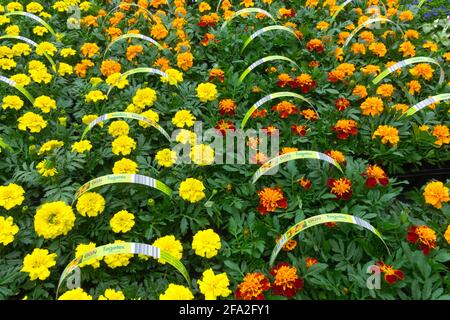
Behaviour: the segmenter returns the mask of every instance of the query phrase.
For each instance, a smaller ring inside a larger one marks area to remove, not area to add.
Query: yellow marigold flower
[[[225,272],[220,274],[215,275],[213,270],[211,268],[204,271],[202,275],[202,279],[197,281],[199,288],[200,292],[205,295],[205,300],[215,300],[219,297],[227,297],[231,294],[231,290],[229,290],[229,284],[230,286],[229,280]]]
[[[143,108],[147,106],[149,107],[153,106],[153,105],[157,99],[157,96],[156,91],[150,88],[140,88],[142,89],[138,89],[134,97],[133,98],[133,104],[139,107]]]
[[[35,99],[35,101],[34,106],[38,108],[44,113],[49,113],[52,109],[56,109],[57,108],[55,100],[49,97],[44,95],[45,96],[40,96]]]
[[[75,142],[72,145],[71,151],[74,152],[80,153],[84,153],[91,150],[92,149],[92,145],[90,141],[88,140],[83,140]]]
[[[191,127],[193,126],[196,120],[195,116],[188,110],[179,110],[172,119],[172,123],[179,128],[183,128],[184,126]]]
[[[165,167],[170,167],[176,162],[177,158],[176,152],[168,148],[167,148],[157,152],[155,158],[159,165]]]
[[[42,83],[48,84],[52,79],[52,75],[45,70],[46,71],[30,71],[30,75],[33,81],[37,83]]]
[[[211,258],[217,255],[218,251],[221,247],[221,243],[219,235],[211,229],[206,229],[208,230],[199,231],[194,235],[192,243],[192,248],[195,252],[195,254],[202,257]]]
[[[398,144],[399,140],[398,129],[394,127],[387,125],[380,125],[373,134],[372,139],[374,139],[378,137],[381,137],[381,141],[384,145],[388,143],[394,146]]]
[[[46,249],[35,248],[31,254],[27,254],[24,259],[23,263],[23,267],[20,272],[25,272],[29,274],[30,280],[34,280],[38,279],[40,280],[44,280],[48,278],[50,274],[49,268],[50,268],[56,265],[56,259],[57,255],[55,253],[51,253]]]
[[[125,300],[125,297],[122,291],[117,291],[113,289],[106,289],[104,293],[104,295],[100,295],[98,299],[99,300]]]
[[[50,140],[46,142],[39,148],[38,155],[41,155],[45,153],[48,153],[57,148],[59,148],[63,146],[65,144],[61,141],[57,140]]]
[[[9,108],[12,109],[19,110],[23,107],[24,103],[22,99],[19,97],[15,95],[6,95],[8,96],[4,96],[2,100],[2,108],[5,110]]]
[[[211,146],[204,144],[197,144],[199,145],[195,145],[191,148],[190,155],[191,160],[196,164],[202,166],[206,165],[210,165],[214,162],[215,156],[214,150]]]
[[[26,5],[26,11],[32,13],[38,13],[42,11],[44,9],[42,5],[37,2],[30,2],[30,3]]]
[[[85,94],[85,101],[87,102],[91,102],[95,103],[99,101],[107,100],[107,97],[102,91],[98,90],[92,90],[94,91],[90,91],[86,96]]]
[[[118,233],[125,233],[131,230],[135,223],[134,219],[135,219],[134,215],[126,210],[122,210],[118,212],[111,218],[110,223],[111,228],[113,232]]]
[[[193,65],[193,55],[189,52],[186,52],[178,54],[177,59],[177,66],[183,70],[184,71],[188,71]]]
[[[197,90],[197,96],[201,102],[203,102],[214,101],[217,97],[218,92],[217,91],[216,85],[215,85],[211,83],[202,83],[197,86],[196,92]]]
[[[73,74],[73,67],[68,64],[64,63],[59,63],[58,72],[60,76],[70,75]]]
[[[171,69],[171,68],[165,71],[168,76],[168,78],[164,77],[161,77],[161,81],[164,83],[168,83],[167,82],[171,85],[177,85],[177,84],[182,82],[183,80],[183,73],[175,69]]]
[[[55,56],[53,55],[57,52],[57,48],[52,43],[48,42],[42,42],[38,44],[35,50],[36,54],[43,56],[44,54],[48,54],[50,56]]]
[[[46,239],[53,239],[61,235],[66,235],[73,228],[75,220],[75,215],[73,212],[72,207],[61,201],[53,202],[46,203],[37,209],[34,218],[34,227],[37,235],[44,237]]]
[[[415,46],[409,41],[404,41],[400,46],[398,51],[401,53],[402,53],[403,57],[413,57],[416,55]]]
[[[67,57],[76,55],[76,50],[75,50],[71,48],[63,48],[62,50],[61,48],[60,55],[63,57]]]
[[[431,205],[438,209],[442,209],[442,204],[446,202],[450,202],[449,190],[442,182],[438,181],[433,181],[428,183],[425,187],[423,194],[426,203]]]
[[[65,293],[58,297],[58,300],[93,300],[93,297],[87,293],[81,288],[77,288],[65,292]]]
[[[376,93],[377,94],[383,97],[387,98],[391,98],[395,90],[394,86],[390,84],[382,84],[377,88]]]
[[[86,253],[91,251],[95,249],[96,248],[96,244],[92,242],[87,243],[89,244],[78,244],[75,251],[75,258],[79,258],[80,257]],[[95,269],[101,266],[100,265],[101,258],[97,258],[95,259],[91,259],[81,263],[79,266],[81,268],[88,265],[92,266]]]
[[[57,174],[58,172],[54,165],[47,159],[40,162],[36,165],[36,169],[38,169],[39,174],[44,177],[51,177]]]
[[[188,130],[182,129],[181,129],[177,135],[175,139],[178,142],[183,144],[190,143],[191,145],[195,144],[196,140],[196,134],[193,132]]]
[[[37,26],[33,28],[33,32],[35,35],[42,36],[47,33],[49,32],[48,29],[42,26]]]
[[[0,66],[2,69],[3,70],[10,70],[16,67],[17,64],[16,63],[14,60],[6,58],[2,58],[1,60],[0,58]]]
[[[379,57],[383,57],[386,55],[387,51],[386,47],[383,43],[379,42],[374,42],[369,45],[369,50],[373,53]]]
[[[121,154],[125,156],[130,154],[132,151],[136,149],[136,142],[131,138],[125,135],[121,136],[120,136],[113,141],[112,144],[112,151],[115,155],[119,155]]]
[[[118,89],[122,89],[129,84],[129,83],[126,77],[122,77],[122,74],[120,73],[114,73],[110,75],[109,75],[107,79],[106,78],[106,83],[111,86],[117,87]]]
[[[20,34],[20,30],[19,26],[15,25],[10,25],[12,26],[8,26],[5,30],[5,32],[7,35],[14,36],[19,36]]]
[[[96,114],[90,114],[82,117],[82,122],[86,125],[88,125],[93,121],[98,118],[98,115]],[[101,127],[103,127],[104,123],[102,122],[98,124]]]
[[[28,129],[33,133],[37,133],[39,132],[47,126],[47,121],[44,120],[42,116],[39,115],[32,112],[28,112],[21,116],[18,120],[18,126],[19,130],[25,131]]]
[[[444,237],[449,245],[450,243],[450,224],[449,224],[445,232]]]
[[[104,211],[105,207],[105,200],[103,196],[95,192],[86,192],[78,198],[76,209],[82,216],[86,217],[94,217],[100,214]]]
[[[316,24],[316,29],[321,30],[321,31],[324,30],[328,29],[330,25],[328,22],[324,21],[321,21]]]
[[[194,178],[188,178],[182,182],[181,183],[179,189],[179,194],[181,198],[192,203],[195,203],[205,198],[206,196],[204,192],[205,188],[204,184],[200,181]]]
[[[412,12],[409,10],[405,10],[407,11],[403,11],[399,13],[399,19],[402,21],[409,21],[413,20],[414,16]]]
[[[91,58],[96,54],[99,52],[99,47],[94,43],[86,43],[80,48],[80,52],[81,52],[83,56],[90,58]]]
[[[138,164],[130,159],[124,158],[123,159],[116,161],[112,170],[114,175],[115,174],[134,174],[138,173]]]
[[[116,137],[122,136],[124,135],[128,135],[130,129],[128,123],[123,120],[116,120],[111,123],[108,128],[108,132],[111,136]]]
[[[112,268],[112,269],[123,266],[127,266],[129,264],[130,260],[133,256],[133,254],[112,254],[114,255],[109,255],[104,257],[104,260],[108,267]],[[115,244],[119,245],[125,243],[125,241],[119,240],[115,240],[114,243]]]
[[[368,95],[366,87],[362,85],[357,85],[354,89],[352,93],[354,95],[359,96],[362,100],[362,98],[366,98]]]
[[[446,52],[443,56],[443,57],[448,63],[450,60],[450,52]]]
[[[156,112],[152,110],[148,110],[146,111],[141,113],[142,116],[144,116],[149,119],[155,123],[158,123],[159,121],[159,114]],[[148,122],[140,121],[138,123],[141,127],[146,128],[147,128],[151,125]]]
[[[27,75],[23,74],[17,74],[10,77],[10,80],[14,81],[17,85],[24,87],[30,84],[31,80]]]
[[[410,73],[415,77],[421,77],[427,81],[432,79],[434,71],[430,64],[426,63],[422,63],[418,64],[409,70]]]
[[[201,2],[199,5],[199,12],[202,13],[206,11],[210,11],[211,10],[211,6],[206,2]]]
[[[4,245],[5,246],[14,241],[14,235],[18,233],[19,229],[19,228],[15,223],[14,225],[13,217],[9,217],[5,219],[4,217],[0,216],[0,244]]]
[[[192,300],[195,298],[194,297],[191,291],[187,287],[180,285],[173,284],[171,283],[163,294],[160,294],[159,299],[160,300]]]
[[[168,236],[161,237],[156,240],[152,243],[152,246],[158,247],[159,249],[164,250],[171,254],[176,260],[180,260],[182,258],[182,254],[183,248],[181,242],[174,237],[176,236],[170,235],[166,235]],[[165,264],[166,262],[164,259],[160,258],[158,260],[161,264]]]
[[[445,125],[435,125],[433,129],[432,135],[438,139],[435,141],[435,145],[439,147],[440,147],[445,144],[449,144],[450,142],[450,133],[449,128]]]
[[[405,38],[410,39],[419,39],[419,34],[416,30],[410,29],[405,32]]]
[[[368,115],[372,116],[379,115],[383,112],[384,108],[384,106],[383,102],[380,98],[374,97],[369,97],[362,103],[360,107],[363,115]]]

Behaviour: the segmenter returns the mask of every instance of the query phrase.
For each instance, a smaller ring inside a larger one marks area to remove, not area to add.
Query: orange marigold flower
[[[143,54],[143,47],[140,45],[132,45],[127,48],[127,53],[126,53],[128,61],[132,61],[137,55],[138,53]]]
[[[395,90],[394,86],[390,84],[382,84],[377,88],[376,93],[377,94],[383,97],[388,98],[392,98],[392,96]]]
[[[295,134],[301,136],[305,136],[307,134],[307,130],[306,126],[302,125],[292,125],[291,127],[291,131]]]
[[[225,115],[229,115],[233,116],[237,107],[237,106],[233,100],[231,99],[224,99],[219,101],[219,112],[222,116]]]
[[[310,121],[315,121],[319,118],[318,114],[315,110],[311,109],[307,109],[303,110],[299,113],[306,119]]]
[[[339,199],[348,200],[351,198],[352,194],[352,184],[350,180],[344,177],[337,180],[332,178],[328,179],[327,184],[327,185],[330,189],[330,192],[336,196],[336,200],[341,200]]]
[[[215,39],[215,35],[210,33],[206,33],[202,41],[201,42],[202,45],[205,46],[209,45],[210,42],[216,43],[220,42],[219,41]]]
[[[101,65],[100,70],[103,76],[107,77],[115,73],[120,73],[121,69],[121,64],[113,60],[104,60]]]
[[[433,129],[432,135],[438,139],[435,141],[435,145],[439,147],[440,147],[445,144],[449,144],[450,142],[450,135],[449,128],[445,125],[435,125]]]
[[[275,278],[272,285],[272,290],[273,294],[278,295],[284,296],[288,298],[292,298],[297,292],[303,288],[304,282],[302,279],[298,277],[296,268],[284,262],[281,262],[270,270],[270,274]]]
[[[298,108],[293,104],[287,101],[282,101],[276,105],[272,107],[272,110],[278,112],[281,118],[283,119],[287,118],[291,115],[297,114],[298,112]]]
[[[280,153],[280,155],[286,154],[289,153],[298,151],[298,148],[294,147],[283,147]]]
[[[384,108],[384,106],[383,102],[380,98],[376,97],[369,97],[362,103],[360,107],[363,115],[368,115],[372,116],[379,115],[383,112]]]
[[[178,67],[182,69],[184,71],[188,71],[193,65],[193,55],[189,52],[186,52],[178,54],[177,59],[177,63]]]
[[[362,68],[361,69],[362,72],[367,75],[376,75],[380,73],[381,71],[380,67],[375,65],[368,65]]]
[[[211,69],[211,70],[209,74],[209,81],[214,81],[212,80],[218,79],[222,84],[224,81],[224,71],[220,69]]]
[[[217,23],[220,19],[220,17],[215,13],[213,13],[209,15],[203,15],[200,19],[199,23],[197,24],[201,27],[212,27],[212,28],[216,27]]]
[[[85,43],[80,49],[81,52],[83,56],[90,58],[94,57],[93,56],[99,52],[99,47],[94,43]]]
[[[81,25],[84,25],[90,27],[98,27],[97,17],[90,15],[88,15],[80,20]]]
[[[354,89],[352,93],[354,95],[358,96],[362,99],[367,97],[368,95],[366,87],[362,85],[357,85]]]
[[[159,58],[155,61],[154,66],[155,66],[159,67],[161,71],[165,71],[170,68],[170,61],[166,58]]]
[[[406,56],[413,57],[416,55],[415,46],[409,41],[404,41],[400,46],[398,51],[401,53],[402,53],[403,57],[408,57]]]
[[[373,134],[372,139],[374,139],[377,137],[381,137],[381,141],[384,145],[388,143],[394,146],[398,144],[399,140],[398,129],[394,127],[387,125],[380,125]]]
[[[111,27],[107,29],[106,30],[106,31],[109,35],[111,37],[111,41],[112,41],[118,37],[122,35],[122,33],[121,29],[115,27]]]
[[[408,241],[413,244],[418,244],[420,249],[422,250],[425,255],[429,254],[432,249],[436,247],[436,235],[435,231],[430,228],[426,226],[411,226],[408,231],[407,238]]]
[[[329,156],[333,159],[338,163],[341,164],[345,163],[345,157],[343,153],[339,151],[335,150],[330,150],[325,152],[325,154]]]
[[[271,188],[267,187],[262,190],[258,192],[259,200],[260,202],[258,208],[259,212],[264,215],[270,212],[275,212],[276,208],[286,209],[288,204],[286,199],[283,194],[282,190],[279,188]]]
[[[313,257],[307,257],[306,260],[306,267],[309,268],[314,265],[318,263],[318,260]]]
[[[387,51],[386,47],[383,43],[379,42],[374,42],[369,45],[369,50],[373,53],[379,57],[383,57],[386,55]]]
[[[339,139],[346,140],[351,135],[355,136],[358,132],[358,128],[357,130],[358,125],[356,121],[352,120],[347,120],[343,119],[345,120],[338,120],[334,126],[331,129],[337,133],[337,138]]]
[[[287,241],[282,248],[282,250],[287,252],[290,251],[294,250],[297,245],[297,241],[291,239]],[[278,237],[276,238],[276,242],[277,244],[280,239],[280,237]]]
[[[442,204],[450,201],[449,190],[442,182],[438,181],[433,181],[428,183],[425,187],[423,194],[426,203],[431,205],[438,209],[442,209]]]
[[[75,72],[77,75],[78,76],[82,78],[86,77],[86,73],[88,68],[92,67],[95,65],[92,61],[87,59],[83,59],[82,61],[75,66]]]
[[[250,273],[245,276],[242,283],[238,284],[235,294],[236,299],[249,300],[265,300],[264,292],[270,290],[270,283],[268,279],[261,273]]]
[[[419,93],[421,90],[421,85],[418,80],[413,80],[408,83],[408,92],[412,95],[416,94],[414,93]]]
[[[404,275],[402,271],[395,269],[390,265],[385,264],[381,261],[377,261],[376,264],[380,267],[380,271],[384,273],[384,278],[386,282],[387,282],[391,285],[395,284],[398,280],[402,280],[404,279]]]
[[[158,24],[153,25],[150,33],[152,37],[158,40],[161,40],[167,37],[168,33],[168,31],[166,27],[161,23],[156,23]]]
[[[366,46],[362,43],[354,43],[351,48],[351,50],[353,53],[354,54],[360,54],[365,55],[366,53]]]
[[[389,180],[386,174],[383,169],[376,165],[369,165],[367,168],[365,173],[363,173],[363,176],[367,176],[367,181],[366,179],[365,185],[370,188],[373,188],[378,184],[385,186],[389,183]]]
[[[409,70],[410,73],[415,77],[421,77],[427,81],[432,79],[434,71],[435,71],[431,66],[430,64],[426,63],[422,63],[418,64]]]

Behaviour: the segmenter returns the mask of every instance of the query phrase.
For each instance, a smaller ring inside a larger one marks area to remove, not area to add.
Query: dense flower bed
[[[55,299],[61,274],[70,261],[109,243],[116,249],[130,242],[152,245],[171,255],[154,259],[132,252],[93,257],[80,264],[80,288],[72,288],[63,281],[59,290],[60,299],[390,299],[449,299],[450,181],[444,176],[430,179],[424,185],[408,187],[404,176],[422,166],[441,167],[449,163],[449,101],[433,100],[415,113],[409,109],[423,100],[449,92],[448,22],[438,0],[436,21],[430,21],[428,1],[420,10],[415,3],[387,0],[354,1],[341,8],[341,0],[226,0],[218,1],[156,0],[122,1],[39,0],[10,2],[0,7],[0,100],[0,299]],[[239,129],[248,110],[261,98],[279,91],[300,95],[269,100],[253,111],[245,128],[261,129],[280,143],[280,154],[307,151],[319,152],[333,163],[304,159],[281,164],[277,173],[252,181],[253,174],[274,155],[258,151],[261,140],[249,138],[245,145],[256,152],[243,164],[214,164],[217,152],[210,141],[199,141],[195,122],[226,136]],[[286,242],[272,265],[269,260],[274,247],[288,229],[306,218],[328,213],[344,213],[363,219],[377,229],[389,248],[389,253],[374,233],[351,224],[330,221],[308,229]],[[94,178],[110,175],[138,174],[159,180],[156,185],[114,184],[77,192],[81,186]],[[416,57],[432,58],[401,66],[375,84],[374,78],[397,62]],[[368,288],[368,269],[374,267],[382,273],[380,288]],[[191,164],[181,163],[175,145],[189,145]],[[121,111],[143,116],[139,118],[103,118],[92,124],[101,115]],[[250,43],[245,42],[255,32],[270,25],[284,26],[255,35]],[[189,282],[171,266],[185,266]],[[276,55],[283,57],[256,64],[259,59]],[[237,11],[259,7],[236,17]],[[137,68],[151,68],[140,72],[124,74]],[[170,140],[163,136],[177,131]],[[255,67],[247,74],[242,74],[250,66]]]

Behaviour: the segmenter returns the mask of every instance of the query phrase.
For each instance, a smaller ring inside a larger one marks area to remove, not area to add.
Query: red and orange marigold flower
[[[232,122],[229,120],[223,120],[223,119],[219,121],[215,127],[215,128],[222,136],[226,136],[226,135],[228,131],[229,130],[234,132],[236,129]]]
[[[332,127],[332,130],[337,133],[337,138],[340,139],[344,140],[348,139],[350,135],[355,136],[358,132],[358,128],[357,130],[358,125],[356,121],[352,120],[338,120],[336,124]]]
[[[395,284],[398,280],[402,280],[404,279],[404,275],[402,271],[400,270],[394,269],[392,265],[388,265],[380,261],[377,261],[376,264],[380,267],[380,271],[383,272],[385,281],[389,283],[391,285]]]
[[[247,300],[264,300],[265,298],[264,293],[269,290],[271,286],[269,280],[261,273],[251,273],[246,275],[241,283],[237,287],[235,294],[236,299]]]
[[[340,98],[335,101],[335,106],[338,111],[343,111],[347,109],[348,106],[349,108],[350,102],[345,98]]]
[[[352,182],[348,179],[344,177],[337,180],[332,178],[328,179],[327,184],[327,185],[330,189],[330,192],[335,195],[337,196],[336,200],[348,200],[351,198],[352,194]]]
[[[315,51],[319,53],[323,53],[324,49],[324,47],[323,42],[319,39],[313,39],[308,42],[306,47],[308,51],[313,52],[311,51]]]
[[[289,83],[292,89],[293,88],[294,89],[299,88],[302,92],[306,94],[307,93],[312,89],[316,88],[318,86],[317,85],[316,81],[312,79],[311,75],[307,74],[300,74],[302,75],[298,76]]]
[[[286,101],[282,101],[276,105],[272,107],[272,110],[278,112],[281,118],[283,119],[287,118],[291,115],[297,114],[298,113],[298,109],[295,105],[290,102]]]
[[[389,183],[389,179],[383,169],[376,165],[369,165],[367,168],[365,173],[362,174],[367,177],[367,181],[366,179],[365,185],[370,188],[373,188],[378,184],[385,186]]]
[[[305,136],[307,134],[307,130],[306,126],[302,125],[292,125],[291,128],[292,133],[293,133],[300,136]]]
[[[257,209],[260,213],[264,215],[270,212],[275,212],[276,208],[286,209],[288,205],[287,200],[284,196],[282,190],[276,187],[272,188],[267,187],[262,190],[258,192],[259,200],[259,205]]]
[[[272,284],[272,290],[273,294],[278,295],[284,296],[288,298],[292,298],[297,292],[303,288],[304,282],[301,278],[298,277],[296,268],[284,262],[281,262],[270,270],[270,274],[275,278]]]
[[[219,101],[219,112],[222,116],[227,115],[233,116],[237,107],[236,103],[233,100],[229,99],[224,99]]]
[[[318,260],[313,257],[307,257],[306,260],[306,267],[309,268],[318,263]]]
[[[413,244],[418,244],[419,247],[423,252],[426,255],[430,253],[430,251],[436,247],[436,235],[435,231],[430,228],[426,226],[411,226],[408,231],[407,238],[408,241]]]

